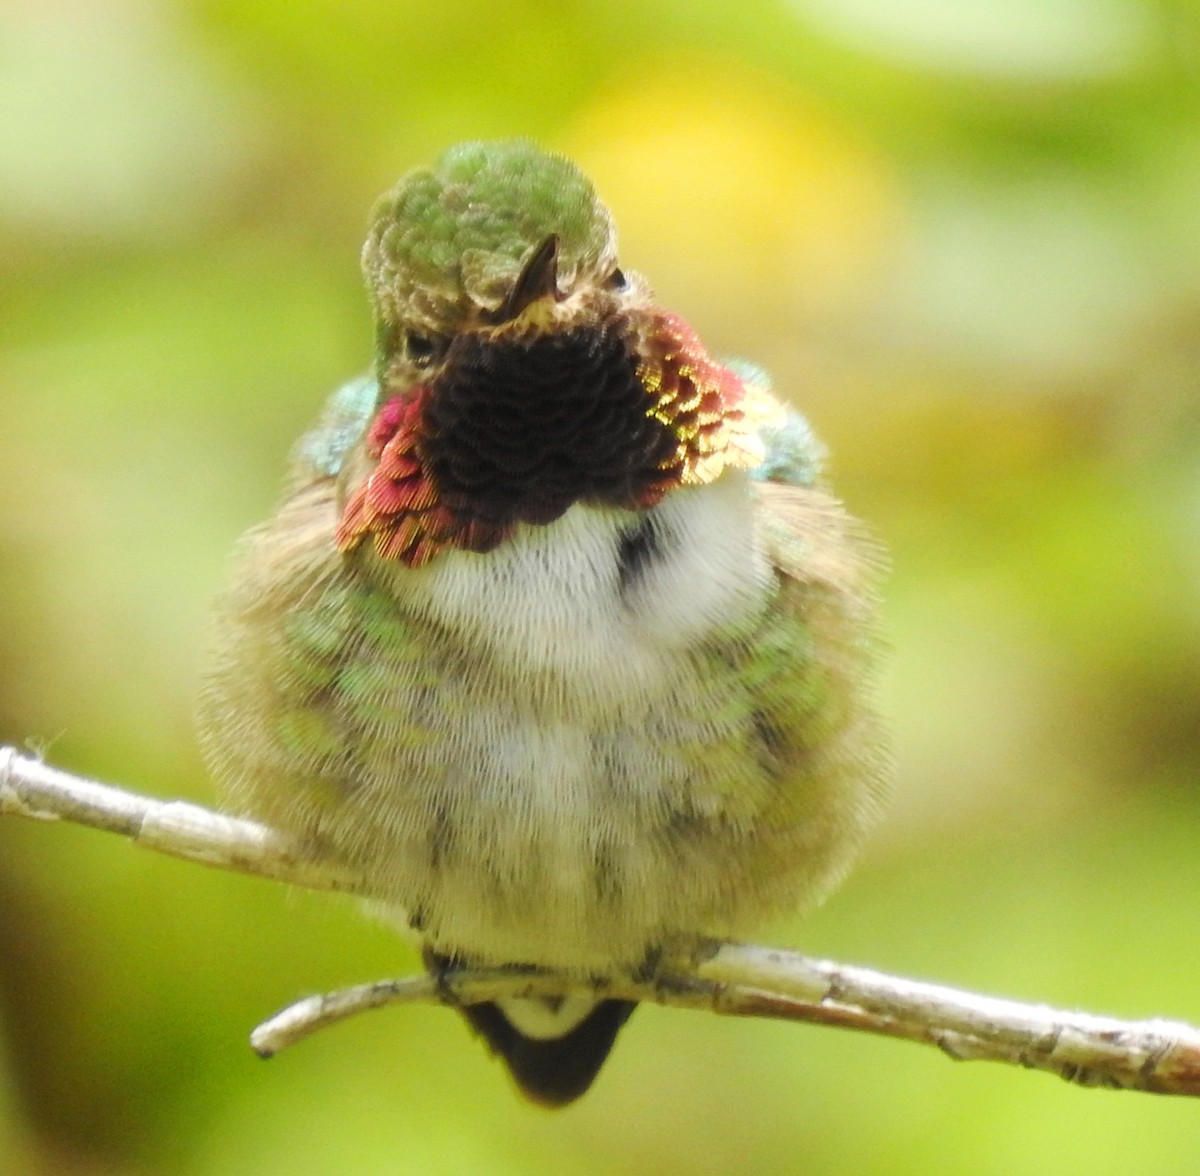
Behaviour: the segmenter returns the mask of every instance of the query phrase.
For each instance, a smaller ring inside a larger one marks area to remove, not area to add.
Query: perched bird
[[[633,1005],[592,996],[592,977],[634,973],[709,936],[742,935],[768,916],[812,905],[840,878],[877,809],[887,773],[879,724],[871,708],[873,553],[819,478],[821,451],[803,418],[774,399],[761,372],[713,359],[685,321],[656,303],[645,280],[618,267],[613,221],[584,175],[568,160],[516,141],[462,144],[405,178],[375,206],[362,262],[376,318],[375,372],[341,388],[295,452],[287,492],[275,515],[245,537],[232,587],[219,607],[217,651],[202,696],[201,737],[227,807],[284,831],[352,869],[375,911],[418,934],[432,967],[530,965],[581,977],[577,996],[503,1001],[462,1010],[534,1101],[562,1106],[587,1090]]]

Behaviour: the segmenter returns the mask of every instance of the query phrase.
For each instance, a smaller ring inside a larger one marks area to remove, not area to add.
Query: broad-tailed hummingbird
[[[656,302],[645,279],[619,268],[612,219],[585,176],[568,160],[518,141],[462,144],[404,179],[375,206],[362,261],[377,324],[374,372],[340,388],[294,454],[285,496],[275,515],[245,536],[233,584],[219,608],[219,643],[202,699],[202,741],[226,803],[345,863],[376,910],[418,936],[432,965],[541,966],[581,978],[576,997],[513,1000],[463,1009],[534,1101],[560,1106],[586,1091],[633,1006],[592,995],[593,977],[633,972],[711,936],[743,935],[766,917],[812,905],[840,878],[876,811],[887,773],[879,725],[871,707],[873,550],[820,479],[821,451],[802,416],[776,399],[756,368],[714,360],[685,321]]]

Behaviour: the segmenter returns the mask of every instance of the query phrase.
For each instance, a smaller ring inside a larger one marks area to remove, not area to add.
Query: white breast
[[[406,570],[392,584],[396,597],[455,633],[464,643],[481,646],[516,673],[570,682],[599,707],[654,688],[669,662],[716,630],[760,609],[771,573],[756,540],[751,487],[741,472],[731,472],[710,485],[677,489],[647,513],[576,505],[550,526],[521,526],[512,538],[484,556],[454,550],[417,572]],[[628,540],[639,526],[652,530],[653,550],[629,573]]]
[[[704,679],[695,647],[718,630],[737,625],[768,606],[771,574],[755,533],[753,492],[739,473],[705,486],[675,490],[650,512],[629,512],[576,505],[552,525],[524,528],[487,555],[447,552],[422,570],[395,569],[388,585],[402,610],[426,618],[459,653],[453,675],[440,683],[429,718],[439,737],[383,771],[375,795],[390,827],[414,830],[413,842],[395,846],[396,894],[415,893],[432,877],[437,881],[423,912],[428,933],[440,950],[500,961],[516,959],[582,968],[635,959],[663,925],[695,922],[683,897],[670,882],[675,870],[659,839],[673,812],[703,813],[728,790],[729,747],[710,759],[720,781],[694,763],[707,747],[738,743],[720,711],[720,688]],[[453,825],[456,852],[439,855],[436,873],[423,866],[439,820]],[[710,903],[719,877],[697,887],[699,904]]]

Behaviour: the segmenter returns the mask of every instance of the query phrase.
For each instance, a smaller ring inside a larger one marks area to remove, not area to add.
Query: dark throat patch
[[[511,339],[489,339],[474,333],[460,336],[452,345],[442,375],[434,382],[420,431],[419,454],[443,504],[457,516],[496,525],[552,522],[577,501],[631,508],[650,506],[679,475],[679,441],[673,429],[649,413],[655,403],[639,379],[637,358],[627,345],[624,321],[583,326],[564,332]]]

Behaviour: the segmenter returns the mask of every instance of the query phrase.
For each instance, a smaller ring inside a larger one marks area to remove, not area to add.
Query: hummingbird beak
[[[534,303],[542,299],[551,298],[555,301],[562,300],[557,285],[557,264],[559,241],[557,234],[550,234],[532,253],[524,264],[509,293],[495,314],[495,321],[502,323],[515,319]]]

